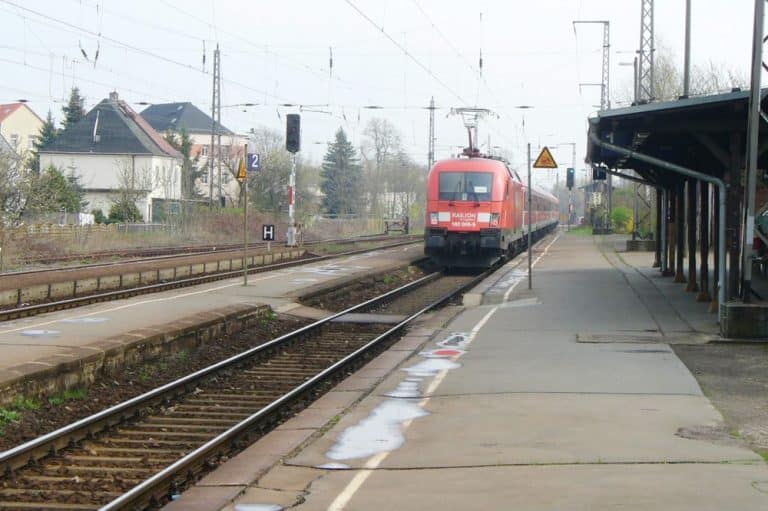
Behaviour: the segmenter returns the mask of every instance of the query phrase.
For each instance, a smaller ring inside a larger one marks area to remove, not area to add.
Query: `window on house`
[[[207,157],[208,156],[209,148],[207,145],[203,145],[201,149],[201,155],[205,157]]]
[[[229,173],[225,173],[222,177],[225,184],[229,184],[231,177]]]
[[[33,135],[29,135],[27,139],[27,149],[29,150],[33,150],[35,142],[36,142],[37,136]]]
[[[209,183],[208,182],[208,173],[206,170],[201,176],[201,182],[205,184]]]
[[[15,134],[11,134],[10,137],[10,144],[13,146],[11,147],[17,148],[19,143],[19,135]]]

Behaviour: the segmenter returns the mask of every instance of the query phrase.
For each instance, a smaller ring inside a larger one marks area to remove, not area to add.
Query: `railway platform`
[[[12,401],[16,391],[19,395],[61,391],[55,385],[73,386],[79,378],[87,379],[90,372],[98,372],[103,365],[130,359],[129,350],[146,351],[177,337],[208,328],[208,336],[220,333],[225,322],[246,321],[266,305],[278,312],[291,312],[311,318],[321,312],[296,304],[297,297],[368,275],[399,268],[423,257],[421,244],[412,244],[389,249],[381,249],[248,276],[248,287],[242,286],[242,277],[168,291],[48,313],[2,323],[0,327],[0,387],[6,400]]]
[[[676,298],[679,289],[663,285],[642,269],[642,261],[616,254],[590,237],[563,233],[543,239],[536,247],[533,289],[528,291],[524,259],[515,259],[468,296],[468,306],[445,308],[424,321],[396,345],[306,409],[226,463],[167,506],[165,511],[335,510],[512,509],[745,510],[768,509],[768,468],[762,458],[729,435],[718,434],[724,420],[670,346],[677,343],[702,344],[716,336],[717,327],[705,308]]]

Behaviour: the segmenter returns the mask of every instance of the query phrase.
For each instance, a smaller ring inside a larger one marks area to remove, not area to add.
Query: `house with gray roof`
[[[121,191],[129,190],[138,198],[136,203],[145,221],[152,221],[156,215],[153,209],[162,204],[181,200],[181,173],[182,155],[167,142],[145,119],[119,98],[117,91],[91,109],[81,121],[62,132],[55,141],[40,150],[40,167],[45,168],[52,165],[65,171],[78,175],[85,190],[85,198],[91,209],[101,209],[106,215]]]
[[[203,169],[207,170],[196,183],[197,190],[206,197],[209,193],[212,179],[214,200],[218,197],[219,183],[221,181],[221,190],[224,200],[229,203],[237,202],[240,194],[239,186],[234,178],[233,171],[236,167],[235,163],[242,155],[242,147],[247,141],[247,137],[238,135],[221,124],[215,126],[212,117],[190,102],[174,102],[176,103],[154,104],[141,111],[141,116],[158,132],[179,134],[184,130],[189,136],[193,143],[190,156],[193,161],[194,170]],[[212,174],[208,168],[209,155],[212,130],[216,137],[221,136],[221,154],[223,163],[220,180],[218,160],[214,161],[214,168]]]

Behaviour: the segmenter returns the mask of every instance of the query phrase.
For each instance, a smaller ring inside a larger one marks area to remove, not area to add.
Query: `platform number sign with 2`
[[[272,224],[264,224],[262,227],[262,237],[263,241],[275,241],[275,226]]]
[[[251,172],[260,171],[260,155],[257,153],[247,153],[247,171]]]

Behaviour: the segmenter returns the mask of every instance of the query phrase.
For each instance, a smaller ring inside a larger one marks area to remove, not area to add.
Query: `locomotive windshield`
[[[475,202],[486,201],[490,201],[493,181],[493,174],[484,172],[442,172],[439,177],[439,200],[460,201],[471,201]]]

